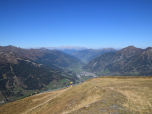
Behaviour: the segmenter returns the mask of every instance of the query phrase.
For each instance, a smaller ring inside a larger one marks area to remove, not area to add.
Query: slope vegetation
[[[80,60],[72,56],[56,50],[49,50],[41,48],[42,49],[24,49],[11,46],[1,47],[0,45],[0,104],[10,102],[24,97],[31,94],[32,93],[38,92],[49,89],[55,89],[67,86],[68,85],[70,81],[74,82],[79,78],[77,78],[75,73],[71,71],[65,70],[64,68],[72,66],[76,66],[77,64],[81,64]]]
[[[122,49],[122,50],[115,52],[107,53],[102,55],[97,58],[96,58],[88,63],[84,68],[85,69],[89,70],[93,72],[96,72],[99,76],[104,75],[116,75],[114,76],[122,75],[126,76],[131,75],[129,76],[135,75],[139,76],[139,75],[143,76],[147,76],[152,75],[152,49],[151,47],[144,49],[137,48],[133,46],[129,46],[127,47]]]
[[[127,77],[120,76],[118,77],[103,77],[91,79],[82,83],[71,88],[66,88],[61,90],[44,93],[39,94],[29,97],[13,102],[0,106],[0,113],[7,114],[62,114],[68,114],[66,113],[73,114],[111,114],[115,113],[132,114],[151,114],[152,112],[152,77]]]
[[[19,60],[18,59],[18,64],[6,64],[2,66],[1,65],[0,74],[0,96],[2,96],[0,99],[0,101],[6,100],[3,102],[8,102],[13,101],[17,99],[25,97],[25,96],[35,92],[38,92],[43,90],[60,88],[69,85],[69,84],[70,81],[75,82],[77,79],[76,75],[72,73],[57,69],[56,69],[42,65],[37,64],[29,61]]]

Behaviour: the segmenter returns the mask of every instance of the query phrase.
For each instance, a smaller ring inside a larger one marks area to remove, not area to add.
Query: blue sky
[[[78,46],[92,48],[101,48],[106,47],[121,48],[133,45],[139,48],[145,48],[151,46],[152,48],[152,0],[0,0],[0,46],[12,45],[23,48],[34,47],[46,47],[71,46]]]

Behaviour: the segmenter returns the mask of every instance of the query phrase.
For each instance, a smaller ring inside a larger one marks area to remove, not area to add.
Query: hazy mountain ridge
[[[58,47],[44,47],[47,49],[54,50],[58,50],[68,54],[71,54],[79,50],[88,49],[84,47],[74,46],[60,46]]]
[[[112,48],[105,48],[103,49],[94,50],[96,49],[90,49],[80,50],[75,52],[70,55],[72,55],[80,59],[82,62],[87,63],[97,57],[105,53],[114,52],[118,51]]]
[[[47,49],[51,49],[51,50],[55,49],[62,50],[68,49],[79,50],[86,49],[88,48],[77,46],[61,46],[57,47],[44,47]]]
[[[129,46],[117,52],[113,52],[104,54],[93,60],[88,63],[84,68],[85,69],[90,69],[91,71],[99,73],[99,75],[152,75],[152,55],[151,51],[152,49],[151,47],[144,49],[137,48],[133,46]]]

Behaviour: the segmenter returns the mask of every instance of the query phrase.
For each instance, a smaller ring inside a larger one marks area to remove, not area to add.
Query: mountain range
[[[75,50],[73,53],[69,54],[59,50],[49,49],[44,48],[34,49],[24,49],[9,45],[11,46],[0,46],[0,101],[10,102],[24,97],[33,93],[34,92],[40,92],[45,90],[52,89],[62,88],[69,85],[71,81],[75,84],[81,81],[81,75],[78,79],[77,75],[83,73],[84,77],[88,76],[87,80],[91,74],[91,73],[95,76],[121,76],[119,75],[126,76],[148,76],[152,75],[152,47],[147,47],[149,48],[143,49],[137,48],[133,46],[129,46],[120,50],[118,50],[111,48],[100,49],[96,50],[92,49],[85,49]],[[66,51],[66,48],[62,49]]]
[[[4,100],[4,99],[9,102],[29,94],[32,92],[36,91],[40,91],[50,89],[54,89],[62,87],[69,85],[71,80],[74,84],[78,78],[77,78],[75,73],[66,69],[67,68],[71,67],[78,64],[83,64],[80,60],[75,57],[57,50],[50,50],[42,48],[40,49],[25,49],[19,48],[12,46],[6,46],[4,47],[0,46],[0,100]]]
[[[116,52],[112,52],[103,54],[100,56],[91,61],[85,66],[84,67],[85,70],[90,70],[91,72],[95,72],[99,75],[101,76],[106,75],[118,75],[116,76],[123,75],[123,76],[130,75],[147,76],[152,75],[152,47],[147,47],[149,48],[143,49],[137,48],[133,46],[129,46],[127,47],[122,49]]]

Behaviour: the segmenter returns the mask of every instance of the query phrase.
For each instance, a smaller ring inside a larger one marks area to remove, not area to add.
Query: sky
[[[0,0],[0,46],[4,46],[11,45],[18,47],[24,48],[35,47],[47,47],[70,46],[78,46],[90,48],[111,48],[109,47],[117,48],[121,48],[126,47],[130,45],[140,48],[152,47],[152,0]]]

